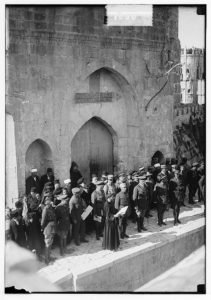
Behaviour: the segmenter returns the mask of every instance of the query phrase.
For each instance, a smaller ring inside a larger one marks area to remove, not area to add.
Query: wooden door
[[[73,139],[71,146],[71,155],[72,161],[75,161],[79,166],[79,168],[87,184],[90,180],[92,172],[98,175],[96,176],[101,176],[103,171],[113,172],[113,142],[112,137],[110,133],[104,124],[97,120],[98,119],[93,118],[83,125],[77,133]]]

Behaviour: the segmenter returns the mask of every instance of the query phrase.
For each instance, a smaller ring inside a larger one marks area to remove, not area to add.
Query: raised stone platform
[[[134,223],[129,223],[127,231],[131,238],[122,240],[119,250],[116,253],[108,250],[102,250],[102,241],[96,241],[95,236],[88,236],[89,244],[82,244],[78,247],[71,243],[69,247],[75,251],[72,254],[62,258],[59,257],[58,249],[55,249],[53,254],[58,257],[54,264],[41,268],[39,274],[59,286],[62,291],[119,291],[132,292],[176,264],[204,243],[205,222],[204,215],[204,205],[196,204],[193,206],[182,207],[181,218],[182,225],[173,226],[173,215],[171,209],[165,213],[165,221],[168,225],[161,227],[157,227],[157,216],[156,211],[152,211],[153,217],[146,220],[145,225],[149,230],[139,234]]]

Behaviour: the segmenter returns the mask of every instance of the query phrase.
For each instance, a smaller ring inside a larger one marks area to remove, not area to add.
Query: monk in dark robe
[[[105,224],[104,228],[103,241],[102,245],[103,249],[114,250],[115,252],[118,248],[120,244],[119,236],[117,219],[115,216],[115,209],[114,204],[111,197],[107,199],[104,205],[104,210]]]

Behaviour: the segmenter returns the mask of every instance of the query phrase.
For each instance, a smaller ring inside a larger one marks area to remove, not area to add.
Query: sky
[[[181,47],[184,48],[184,47],[191,48],[191,47],[204,48],[205,46],[205,41],[204,43],[205,35],[205,26],[204,28],[205,20],[205,16],[201,15],[197,15],[196,8],[197,7],[179,7],[179,38],[181,43]]]

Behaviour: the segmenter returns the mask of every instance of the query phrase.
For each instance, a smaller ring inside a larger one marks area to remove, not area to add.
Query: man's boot
[[[140,220],[141,219],[137,218],[137,231],[140,232],[141,232]]]
[[[45,247],[45,262],[48,266],[50,260],[49,259],[49,247]]]
[[[60,255],[63,256],[64,256],[64,251],[63,238],[60,238]]]
[[[144,217],[142,217],[141,220],[141,229],[145,231],[147,231],[146,227],[145,229],[143,222],[144,224]]]

